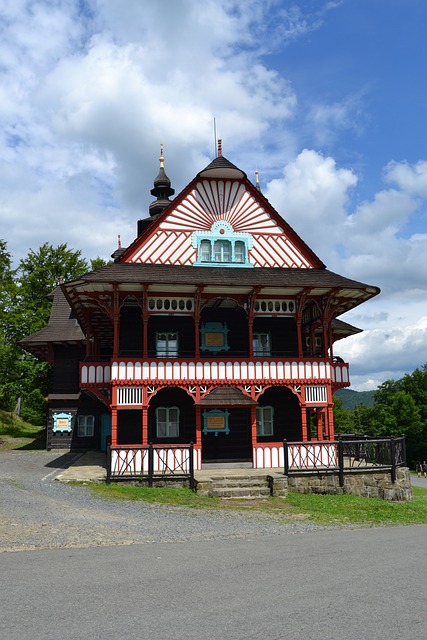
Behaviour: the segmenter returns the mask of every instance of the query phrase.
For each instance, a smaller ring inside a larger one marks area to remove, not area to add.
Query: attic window
[[[197,249],[196,259],[193,266],[203,266],[242,267],[253,267],[249,260],[249,251],[252,247],[252,236],[247,233],[239,233],[235,232],[230,224],[222,219],[214,223],[209,231],[205,232],[199,231],[192,234],[192,246]]]

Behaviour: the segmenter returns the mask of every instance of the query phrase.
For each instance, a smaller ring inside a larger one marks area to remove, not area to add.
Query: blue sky
[[[16,262],[47,241],[55,245],[66,242],[89,258],[111,256],[120,233],[124,246],[134,239],[137,219],[147,215],[152,182],[158,171],[159,142],[164,143],[167,172],[177,193],[213,158],[213,118],[227,158],[245,170],[252,180],[258,166],[263,191],[273,205],[333,272],[382,287],[382,295],[342,318],[362,328],[364,333],[337,344],[336,351],[350,361],[354,389],[369,389],[392,377],[396,379],[427,362],[427,326],[425,256],[427,249],[427,97],[425,65],[427,58],[427,4],[422,0],[162,0],[2,0],[0,16],[0,232]]]

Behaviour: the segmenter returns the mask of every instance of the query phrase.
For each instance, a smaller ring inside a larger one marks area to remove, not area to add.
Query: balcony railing
[[[189,384],[212,383],[223,384],[233,382],[243,384],[265,383],[275,381],[290,381],[295,383],[316,384],[323,382],[331,382],[338,386],[349,386],[349,365],[343,362],[333,362],[328,358],[266,358],[254,359],[219,356],[221,357],[198,360],[193,358],[185,359],[155,359],[117,358],[110,363],[100,362],[83,362],[80,367],[80,380],[82,388],[110,384],[113,380],[116,384],[161,383],[180,383],[184,381]]]

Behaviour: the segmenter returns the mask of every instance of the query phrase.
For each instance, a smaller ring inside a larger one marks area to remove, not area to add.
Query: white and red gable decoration
[[[278,268],[323,268],[322,262],[272,207],[256,187],[249,181],[244,173],[221,156],[215,160],[191,182],[188,186],[121,256],[120,262],[190,266],[196,263],[198,259],[194,236],[206,233],[208,237],[214,227],[218,230],[218,223],[222,221],[227,231],[231,230],[234,236],[250,238],[247,266]]]

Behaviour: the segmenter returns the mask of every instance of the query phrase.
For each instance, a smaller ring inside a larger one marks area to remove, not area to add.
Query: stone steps
[[[265,498],[272,495],[270,482],[268,475],[227,475],[225,474],[217,475],[216,474],[201,480],[196,480],[196,489],[198,494],[202,495],[218,497],[230,499],[234,498],[237,499],[241,498],[248,499]]]

